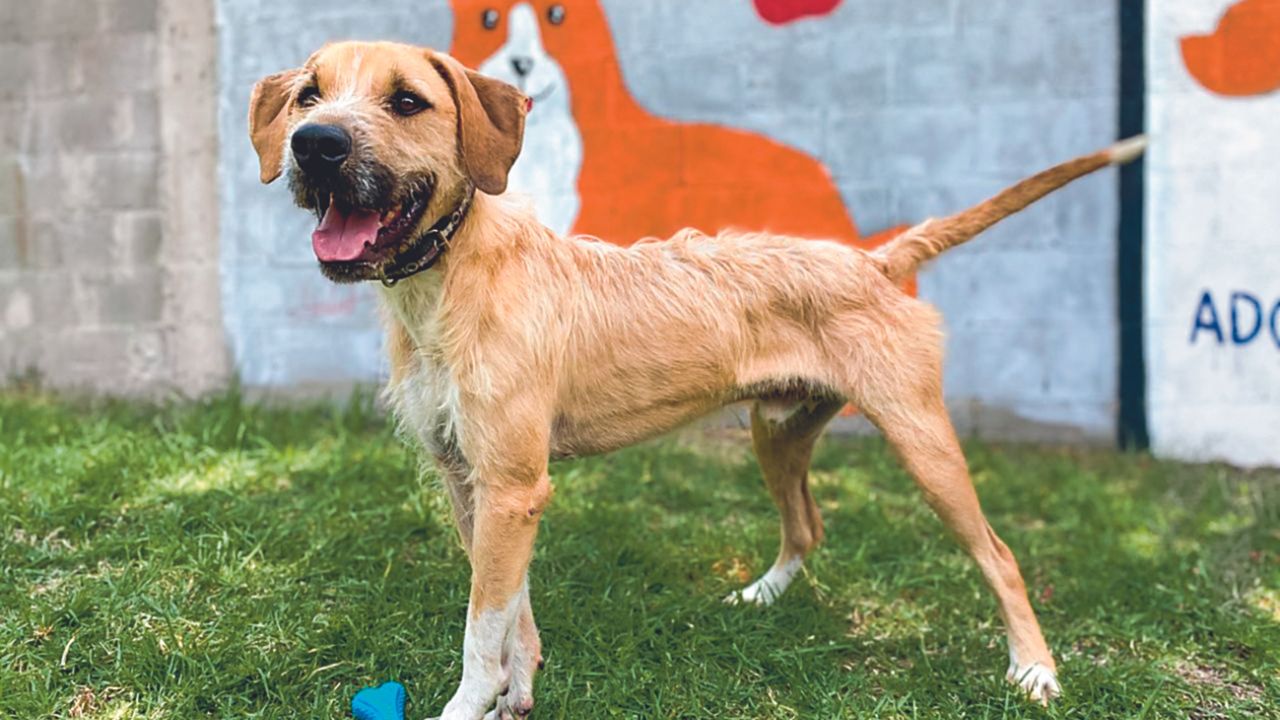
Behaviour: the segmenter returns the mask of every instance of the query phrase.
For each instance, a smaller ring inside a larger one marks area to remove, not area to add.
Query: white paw
[[[732,604],[753,604],[759,606],[767,606],[772,604],[789,586],[802,565],[802,559],[797,556],[781,564],[776,564],[767,571],[761,578],[742,590],[732,593],[723,599],[725,603]]]
[[[1048,705],[1050,701],[1061,695],[1061,689],[1056,678],[1054,671],[1039,663],[1035,663],[1024,667],[1012,663],[1005,678],[1023,689],[1033,701],[1037,701],[1043,705]]]
[[[532,697],[528,698],[524,701],[509,705],[504,696],[498,699],[497,707],[489,712],[484,716],[484,720],[523,720],[528,717],[533,708]]]
[[[733,592],[724,598],[725,603],[734,605],[743,604],[752,604],[763,607],[771,605],[781,594],[782,590],[776,587],[764,577],[741,590]]]

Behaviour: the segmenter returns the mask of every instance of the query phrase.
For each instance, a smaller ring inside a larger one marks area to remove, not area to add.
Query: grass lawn
[[[968,457],[991,521],[1020,559],[1047,637],[1057,655],[1065,697],[1048,712],[1024,702],[1001,679],[1008,658],[994,605],[976,569],[952,543],[879,439],[827,439],[816,457],[813,486],[827,521],[828,539],[789,592],[770,610],[727,606],[719,599],[768,566],[776,550],[776,514],[738,433],[667,440],[610,456],[554,465],[557,494],[542,527],[530,585],[549,664],[538,680],[536,718],[1144,717],[1149,718],[1277,717],[1280,706],[1280,476],[1160,462],[1143,455],[970,444]],[[22,392],[0,396],[0,718],[344,718],[355,689],[394,678],[410,688],[412,719],[438,712],[458,681],[468,577],[442,491],[366,400],[342,409],[266,410],[231,397],[160,409],[124,404],[86,406]]]

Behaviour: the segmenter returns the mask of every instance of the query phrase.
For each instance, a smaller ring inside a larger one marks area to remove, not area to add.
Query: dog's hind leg
[[[824,399],[783,408],[784,414],[777,416],[771,403],[756,401],[751,410],[752,443],[767,487],[781,513],[781,547],[775,563],[764,575],[746,588],[727,597],[728,602],[744,602],[765,605],[771,604],[789,585],[801,567],[805,556],[823,539],[824,531],[819,509],[812,498],[808,485],[808,472],[813,447],[826,424],[839,410],[844,401]]]
[[[1020,686],[1034,699],[1045,703],[1060,694],[1054,662],[1027,597],[1024,581],[1014,556],[989,525],[983,513],[964,458],[942,398],[940,338],[935,334],[922,343],[920,337],[905,338],[896,333],[886,333],[873,358],[861,358],[855,363],[863,379],[847,388],[852,399],[884,434],[920,488],[927,502],[976,562],[996,597],[1007,632],[1011,662],[1007,677]],[[902,313],[897,320],[899,327],[911,325]],[[919,317],[921,323],[933,322],[931,318]]]

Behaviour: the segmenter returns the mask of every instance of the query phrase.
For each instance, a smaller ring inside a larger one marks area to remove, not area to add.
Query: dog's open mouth
[[[318,260],[324,263],[354,263],[379,266],[394,259],[397,254],[405,249],[406,242],[419,225],[428,205],[430,194],[424,187],[406,195],[404,200],[386,209],[372,209],[351,207],[332,194],[321,202],[321,222],[312,235],[313,249]]]

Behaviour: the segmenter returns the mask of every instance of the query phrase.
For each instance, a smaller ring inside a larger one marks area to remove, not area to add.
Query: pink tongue
[[[363,255],[366,244],[373,245],[381,226],[379,213],[357,209],[349,214],[343,213],[331,204],[324,215],[320,224],[313,234],[313,249],[317,258],[323,262],[342,262],[356,260]]]

